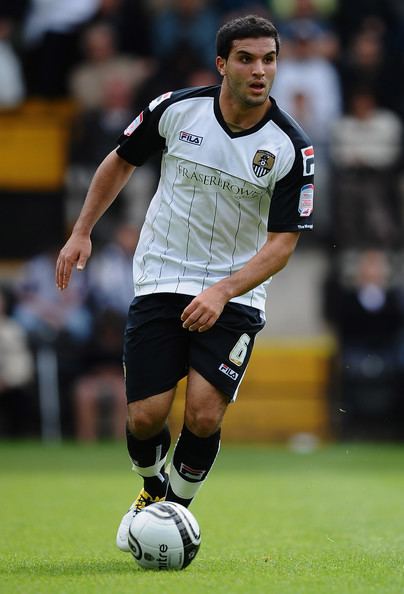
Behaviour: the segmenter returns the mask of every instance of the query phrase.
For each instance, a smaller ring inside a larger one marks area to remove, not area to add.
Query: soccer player
[[[119,147],[108,155],[96,171],[81,212],[70,237],[60,253],[56,273],[58,288],[67,288],[73,267],[83,269],[91,252],[91,230],[136,169],[157,151],[162,151],[161,174],[158,187],[149,207],[134,258],[134,299],[130,307],[124,341],[124,365],[128,405],[127,446],[134,470],[143,478],[144,487],[123,518],[117,533],[117,547],[128,552],[128,527],[134,515],[149,504],[164,499],[189,505],[206,479],[219,451],[221,423],[229,403],[235,400],[251,354],[255,336],[264,324],[266,286],[272,276],[284,267],[295,248],[300,231],[312,228],[314,158],[310,140],[296,122],[279,108],[269,93],[276,73],[279,40],[276,28],[267,20],[253,15],[232,20],[218,30],[216,66],[222,78],[222,85],[167,92],[150,103],[125,130],[118,141]],[[174,449],[169,475],[165,467],[171,439],[167,421],[178,381],[186,375],[187,383],[183,428]]]

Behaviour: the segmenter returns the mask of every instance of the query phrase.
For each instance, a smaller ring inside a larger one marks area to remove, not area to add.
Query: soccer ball
[[[190,511],[182,505],[172,502],[157,502],[146,507],[134,517],[129,527],[128,544],[134,558],[139,565],[144,568],[165,570],[170,569],[183,569],[189,565],[195,557],[200,547],[201,537],[198,522]]]

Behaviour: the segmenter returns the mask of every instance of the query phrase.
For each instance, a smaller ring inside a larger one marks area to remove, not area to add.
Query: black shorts
[[[190,367],[194,369],[231,400],[235,399],[238,387],[246,369],[254,343],[255,336],[264,326],[262,315],[258,309],[240,304],[228,303],[213,327],[205,332],[191,332],[183,328],[180,317],[184,309],[194,297],[168,293],[159,293],[135,298],[130,307],[124,341],[124,361],[127,401],[132,402],[165,392],[175,387],[179,380],[186,376]]]

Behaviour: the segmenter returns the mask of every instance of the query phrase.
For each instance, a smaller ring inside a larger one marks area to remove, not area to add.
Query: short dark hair
[[[216,40],[216,45],[217,55],[227,60],[231,50],[233,41],[241,39],[250,38],[269,37],[275,39],[276,49],[276,55],[279,55],[280,44],[279,35],[277,30],[273,23],[267,19],[254,15],[249,15],[242,17],[238,17],[224,24],[217,33]]]

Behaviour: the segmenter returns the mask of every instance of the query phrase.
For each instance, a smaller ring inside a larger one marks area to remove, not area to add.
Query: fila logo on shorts
[[[233,370],[228,366],[226,364],[222,363],[219,367],[219,371],[220,371],[235,381],[238,378],[239,374]]]

